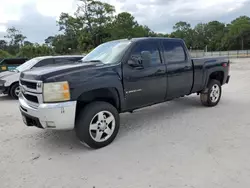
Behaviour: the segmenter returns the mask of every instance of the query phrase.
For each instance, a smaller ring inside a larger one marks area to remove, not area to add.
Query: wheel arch
[[[211,79],[218,80],[221,84],[222,86],[224,78],[225,73],[222,71],[213,71],[215,72],[210,73],[208,83]]]
[[[105,87],[103,88],[99,88],[84,92],[77,98],[77,112],[79,112],[79,109],[83,108],[86,105],[94,101],[102,101],[107,102],[111,104],[120,112],[121,110],[121,105],[119,93],[117,89],[113,87]]]
[[[10,94],[11,89],[15,84],[19,84],[19,81],[17,81],[13,82],[9,87],[8,90],[8,94]]]

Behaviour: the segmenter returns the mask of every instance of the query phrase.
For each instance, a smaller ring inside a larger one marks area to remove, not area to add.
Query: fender
[[[96,71],[93,75],[93,71],[91,75],[87,73],[86,74],[86,75],[80,78],[78,82],[71,80],[71,82],[68,78],[70,84],[71,96],[71,100],[76,100],[84,93],[100,89],[110,89],[110,90],[114,95],[118,95],[118,96],[120,107],[122,110],[124,107],[124,94],[121,76],[120,77],[119,71],[119,67],[117,67],[117,69],[113,67],[105,70],[106,71],[102,70],[102,72]]]
[[[222,84],[224,83],[226,72],[225,68],[221,65],[226,62],[222,61],[219,62],[217,61],[212,62],[210,61],[208,61],[204,63],[204,74],[203,85],[203,89],[206,88],[207,85],[209,81],[211,74],[215,72],[223,72],[224,74],[223,82]]]

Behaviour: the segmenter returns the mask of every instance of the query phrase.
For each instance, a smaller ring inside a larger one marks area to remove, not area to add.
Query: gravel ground
[[[26,127],[22,122],[18,107],[18,102],[10,99],[5,96],[0,97],[0,188],[16,188],[20,187],[29,188],[59,187],[72,188],[78,187],[91,188],[144,188],[148,187],[157,188],[181,188],[185,187],[196,188],[227,188],[246,187],[250,186],[250,134],[250,118],[249,114],[250,98],[250,60],[235,60],[231,67],[231,79],[230,84],[223,86],[223,95],[220,104],[212,109],[201,106],[198,96],[194,95],[137,111],[133,114],[121,114],[121,129],[115,141],[107,147],[97,150],[88,149],[78,142],[73,131],[52,131]]]

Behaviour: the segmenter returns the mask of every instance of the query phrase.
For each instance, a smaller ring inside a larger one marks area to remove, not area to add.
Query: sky
[[[149,26],[153,31],[167,33],[171,32],[174,24],[179,21],[185,21],[194,25],[201,22],[208,22],[214,20],[218,20],[222,22],[227,23],[239,16],[243,15],[250,16],[250,0],[100,0],[109,3],[115,6],[117,13],[124,11],[130,12],[140,24]],[[56,22],[61,12],[73,13],[76,9],[77,0],[0,0],[0,39],[5,35],[6,28],[14,26],[21,31],[26,36],[29,41],[34,42],[42,43],[47,36],[52,36],[58,33],[58,29]]]

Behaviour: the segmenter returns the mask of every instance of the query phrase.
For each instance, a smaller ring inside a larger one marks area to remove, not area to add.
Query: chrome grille
[[[25,86],[30,89],[36,89],[37,87],[37,83],[24,81],[25,80],[22,80],[20,81],[22,86]]]
[[[21,79],[20,78],[19,85],[20,83],[21,93],[22,97],[29,103],[29,105],[36,108],[40,104],[43,102],[42,91],[43,85],[42,81],[27,80]]]

